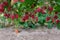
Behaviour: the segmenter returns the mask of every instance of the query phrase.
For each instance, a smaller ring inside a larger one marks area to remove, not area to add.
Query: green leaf
[[[29,23],[29,27],[35,29],[35,23],[34,25],[31,21],[31,23]]]
[[[58,5],[54,7],[56,9],[54,10],[60,12],[60,5]]]
[[[4,28],[5,26],[2,24],[0,24],[0,28]]]
[[[35,29],[35,25],[33,24],[31,25],[33,29]]]
[[[58,29],[60,29],[60,23],[58,23],[57,26]]]
[[[53,26],[53,24],[52,23],[48,23],[47,27],[49,28],[47,29],[51,29]]]
[[[10,5],[11,1],[12,0],[7,0],[9,5]]]
[[[26,21],[24,24],[24,28],[28,28],[28,23]]]

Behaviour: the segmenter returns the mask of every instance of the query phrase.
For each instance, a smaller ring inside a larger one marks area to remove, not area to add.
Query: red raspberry
[[[4,13],[4,16],[7,18],[11,17],[10,16],[10,14]]]
[[[25,22],[27,20],[24,18],[22,18],[22,21]]]
[[[15,15],[10,15],[10,17],[13,21],[15,19]]]
[[[28,17],[30,16],[26,15],[24,17],[23,15],[22,21],[24,22],[30,18]]]
[[[4,7],[5,6],[8,6],[8,2],[4,1],[6,2],[3,2]]]
[[[1,10],[0,8],[0,12],[4,12],[4,11],[3,7]]]
[[[30,17],[27,15],[26,14],[24,18],[27,19]]]
[[[46,20],[47,23],[49,21],[51,17],[47,17]]]
[[[43,13],[41,14],[45,14],[44,10],[40,11]]]
[[[48,9],[49,11],[53,11],[53,7],[49,6]]]
[[[58,14],[58,12],[55,12],[55,14]]]
[[[57,25],[60,21],[60,20],[57,19],[56,21]]]
[[[4,4],[0,4],[0,7],[4,7]]]
[[[12,10],[11,9],[10,5],[8,8],[8,11]]]
[[[55,14],[54,19],[57,19],[59,17],[56,15]]]
[[[5,18],[7,15],[7,13],[4,13]]]
[[[10,16],[10,14],[7,14],[8,19]]]
[[[15,18],[18,19],[19,15],[17,14],[15,14]]]
[[[3,4],[0,4],[0,12],[4,12],[4,8]]]
[[[36,17],[33,15],[31,15],[31,18],[34,19]]]
[[[36,10],[36,12],[41,12],[42,9],[38,7]]]

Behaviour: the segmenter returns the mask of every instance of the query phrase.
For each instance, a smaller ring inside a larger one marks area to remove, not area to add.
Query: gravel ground
[[[41,28],[33,29],[21,29],[21,33],[20,31],[17,35],[12,28],[2,28],[4,29],[0,29],[0,40],[60,40],[60,30],[59,30],[56,28],[49,29],[45,28]]]

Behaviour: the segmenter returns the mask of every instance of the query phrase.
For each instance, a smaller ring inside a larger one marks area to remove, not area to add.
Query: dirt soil
[[[60,40],[60,30],[59,30],[56,28],[49,29],[45,28],[41,28],[33,29],[21,29],[21,33],[20,31],[17,35],[14,31],[13,28],[2,28],[4,29],[0,29],[0,40]]]

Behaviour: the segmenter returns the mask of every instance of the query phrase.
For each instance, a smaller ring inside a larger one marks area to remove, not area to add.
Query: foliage
[[[60,11],[60,7],[59,9],[60,5],[60,0],[13,0],[15,1],[11,0],[9,0],[2,2],[0,5],[0,17],[3,13],[3,17],[1,17],[5,20],[7,19],[9,23],[13,21],[16,27],[16,28],[21,27],[21,25],[25,28],[36,28],[37,26],[36,25],[38,24],[44,26],[45,25],[49,28],[50,28],[54,27],[52,26],[56,24],[57,28],[60,29],[59,25],[60,27],[60,13],[59,15]],[[4,22],[5,22],[6,21],[4,21]]]

